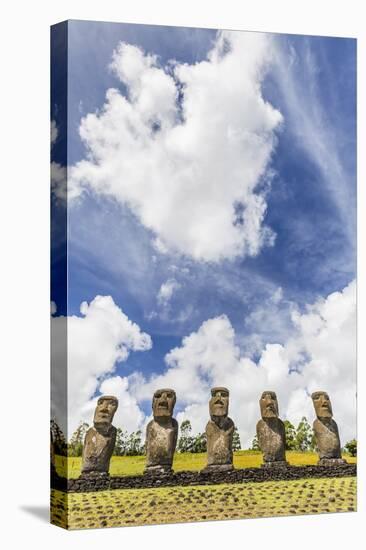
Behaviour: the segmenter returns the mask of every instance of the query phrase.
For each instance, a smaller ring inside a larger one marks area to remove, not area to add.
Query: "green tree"
[[[233,438],[232,447],[233,451],[237,451],[241,449],[241,445],[240,436],[237,427],[235,426],[233,434]]]
[[[177,450],[181,453],[186,452],[192,452],[193,442],[194,444],[194,439],[191,434],[192,429],[190,421],[188,419],[183,421],[180,427],[180,436],[178,440]]]
[[[192,428],[191,423],[188,419],[183,421],[180,427],[180,436],[178,440],[177,448],[178,452],[183,453],[183,452],[196,453],[206,452],[207,448],[207,441],[205,433],[199,433],[192,437]]]
[[[312,434],[310,450],[315,451],[317,448],[317,444],[315,434],[313,428],[312,430]]]
[[[66,439],[61,429],[57,423],[54,419],[52,419],[50,425],[51,436],[51,440],[53,445],[54,453],[58,455],[67,456],[67,444]]]
[[[81,422],[80,424],[73,434],[71,438],[70,442],[68,446],[68,455],[70,456],[77,457],[82,456],[83,445],[84,443],[85,435],[89,427],[89,423]]]
[[[353,457],[357,456],[357,440],[355,439],[353,439],[351,440],[345,444],[344,448],[346,452],[350,454]]]
[[[206,433],[198,433],[193,439],[193,443],[190,451],[188,452],[197,453],[202,453],[207,451],[207,440]]]
[[[124,456],[126,455],[127,445],[128,432],[120,428],[117,428],[116,439],[115,447],[114,449],[114,453],[112,453],[116,456]]]
[[[296,430],[295,441],[295,450],[303,452],[305,451],[312,450],[312,446],[314,445],[314,436],[312,428],[305,417],[303,417],[298,425]]]
[[[296,450],[296,430],[292,423],[288,420],[284,421],[285,430],[286,444],[285,449],[288,450]]]
[[[251,446],[249,450],[260,450],[258,440],[257,435],[255,435],[252,441],[252,442]]]
[[[139,431],[133,432],[126,437],[126,450],[125,454],[128,456],[139,456],[145,454],[145,447],[142,441],[142,434],[141,430],[137,430]]]

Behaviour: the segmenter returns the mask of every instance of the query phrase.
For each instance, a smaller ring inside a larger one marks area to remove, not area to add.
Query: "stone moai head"
[[[167,388],[155,390],[152,403],[153,415],[155,420],[160,419],[162,420],[167,419],[171,419],[173,415],[174,406],[176,402],[176,394],[174,390]]]
[[[101,396],[98,400],[96,409],[95,410],[94,418],[93,422],[96,429],[108,429],[112,424],[113,418],[116,411],[118,407],[118,399],[113,396]]]
[[[277,398],[276,393],[272,391],[264,391],[261,396],[259,401],[262,419],[271,418],[277,418],[279,414],[279,410]]]
[[[229,401],[229,390],[224,387],[215,387],[211,389],[211,398],[209,402],[209,410],[211,418],[214,417],[227,417],[228,413]]]
[[[312,398],[317,418],[321,419],[322,418],[332,418],[333,415],[332,408],[329,396],[326,391],[317,391],[312,394]]]

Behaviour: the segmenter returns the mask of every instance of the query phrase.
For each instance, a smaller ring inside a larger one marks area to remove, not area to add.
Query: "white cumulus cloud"
[[[67,349],[65,343],[65,317],[52,317],[54,338],[54,355],[52,359],[54,367],[53,372],[60,375],[65,371],[65,360],[67,352],[67,390],[68,434],[69,437],[81,419],[91,423],[96,400],[92,398],[97,391],[116,391],[120,402],[121,411],[128,412],[126,418],[131,426],[139,423],[141,419],[134,399],[128,396],[128,383],[127,379],[113,375],[117,363],[125,362],[132,351],[147,351],[153,346],[149,335],[141,331],[137,324],[131,322],[110,296],[96,296],[90,303],[84,302],[80,306],[81,317],[75,315],[67,317]],[[54,380],[54,415],[66,432],[64,387],[62,381],[56,376]],[[127,426],[125,420],[122,425]]]
[[[156,388],[166,386],[176,388],[177,398],[184,410],[176,415],[179,421],[190,418],[194,432],[203,431],[208,418],[208,403],[211,386],[226,385],[230,390],[230,414],[239,429],[242,445],[247,448],[255,433],[255,426],[260,414],[258,402],[261,394],[265,389],[277,391],[281,417],[297,424],[304,415],[311,421],[315,418],[310,393],[316,390],[328,391],[332,400],[335,418],[340,428],[341,439],[343,443],[356,435],[356,407],[355,403],[356,385],[356,289],[354,281],[341,292],[336,292],[308,307],[306,313],[294,312],[293,317],[295,334],[283,344],[266,344],[262,350],[257,364],[247,357],[236,344],[236,335],[229,319],[224,315],[205,321],[197,331],[184,338],[181,346],[172,350],[166,357],[167,371],[137,385],[135,390],[139,399],[148,399]]]
[[[55,143],[56,142],[58,135],[58,129],[55,121],[53,119],[51,122],[50,135],[51,148]]]
[[[162,67],[157,57],[146,53],[136,46],[121,42],[113,54],[111,69],[127,89],[126,97],[116,89],[109,89],[102,109],[83,118],[80,127],[80,135],[87,149],[87,158],[70,168],[68,198],[76,198],[86,186],[99,194],[110,196],[129,207],[143,226],[151,231],[153,244],[160,250],[177,252],[198,260],[211,261],[257,254],[263,245],[273,243],[274,234],[264,223],[266,208],[265,194],[256,188],[267,168],[276,143],[275,132],[282,120],[281,114],[262,98],[261,85],[265,72],[271,61],[271,38],[261,33],[220,32],[206,60],[193,64],[172,62]]]
[[[67,171],[66,167],[52,160],[51,165],[51,192],[56,199],[63,202],[67,200],[68,191],[67,180]]]
[[[80,420],[92,421],[97,392],[116,395],[120,402],[114,424],[129,430],[143,429],[148,419],[142,404],[150,403],[154,391],[160,387],[173,387],[177,393],[178,423],[187,418],[191,420],[193,432],[204,431],[209,416],[208,405],[211,386],[226,385],[230,391],[230,415],[238,427],[243,448],[249,446],[255,433],[255,427],[260,414],[258,400],[265,389],[276,391],[278,397],[281,417],[297,424],[305,415],[311,423],[315,416],[310,395],[313,391],[324,390],[330,393],[335,419],[339,426],[342,444],[356,436],[356,285],[354,280],[340,292],[335,292],[311,304],[302,313],[294,306],[292,313],[292,330],[289,337],[282,343],[268,343],[262,346],[257,363],[237,343],[239,339],[228,317],[223,315],[207,320],[194,332],[183,338],[181,345],[171,350],[165,357],[166,369],[161,374],[153,373],[147,379],[138,371],[126,377],[115,373],[116,363],[126,361],[130,352],[149,350],[152,345],[151,338],[132,323],[111,298],[98,296],[88,305],[85,301],[81,306],[82,317],[52,317],[53,353],[53,394],[54,414],[64,429],[66,420],[63,416],[66,406],[65,394],[59,388],[65,388],[65,339],[67,318],[68,356],[68,392],[69,436]]]
[[[51,192],[57,200],[66,201],[67,197],[67,172],[66,167],[52,160],[51,165]],[[51,129],[50,135],[51,151],[57,140],[59,135],[59,131],[55,120],[51,120]]]

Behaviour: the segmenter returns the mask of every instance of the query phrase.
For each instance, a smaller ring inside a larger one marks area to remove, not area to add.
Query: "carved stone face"
[[[222,387],[216,387],[211,389],[211,398],[209,402],[209,408],[210,416],[222,417],[226,417],[228,415],[229,397],[229,389]]]
[[[94,416],[94,426],[110,426],[112,423],[114,415],[118,407],[118,401],[116,397],[112,396],[101,396],[98,400],[97,405]]]
[[[260,405],[261,415],[263,419],[268,418],[274,418],[278,417],[279,413],[278,403],[276,393],[272,391],[263,392],[259,402]]]
[[[154,418],[172,418],[174,406],[176,401],[176,394],[174,390],[165,388],[166,389],[160,389],[155,391],[152,404],[153,414]]]
[[[316,414],[318,418],[331,418],[333,415],[332,408],[329,396],[326,392],[322,391],[317,391],[312,394],[312,398]]]

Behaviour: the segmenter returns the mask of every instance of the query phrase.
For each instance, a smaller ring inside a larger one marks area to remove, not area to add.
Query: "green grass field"
[[[136,457],[112,457],[110,471],[111,476],[138,475],[143,474],[145,463],[145,456],[138,456]],[[203,468],[206,464],[206,453],[192,454],[194,453],[176,453],[174,457],[173,468],[176,471],[192,470],[197,471]],[[76,478],[80,475],[81,467],[81,458],[67,458],[56,455],[56,468],[58,473],[64,477],[72,478]],[[238,451],[234,453],[234,468],[246,468],[259,467],[262,463],[262,454],[257,451]],[[298,452],[290,451],[286,453],[286,458],[291,465],[307,465],[316,464],[318,460],[318,454],[311,452]],[[356,463],[356,458],[344,455],[347,461],[351,463]]]
[[[130,489],[84,493],[71,493],[67,494],[53,490],[51,496],[52,508],[51,519],[54,524],[71,529],[126,526],[231,519],[354,511],[356,510],[356,478],[313,479],[256,483],[211,485],[207,486],[173,487],[146,489]]]

